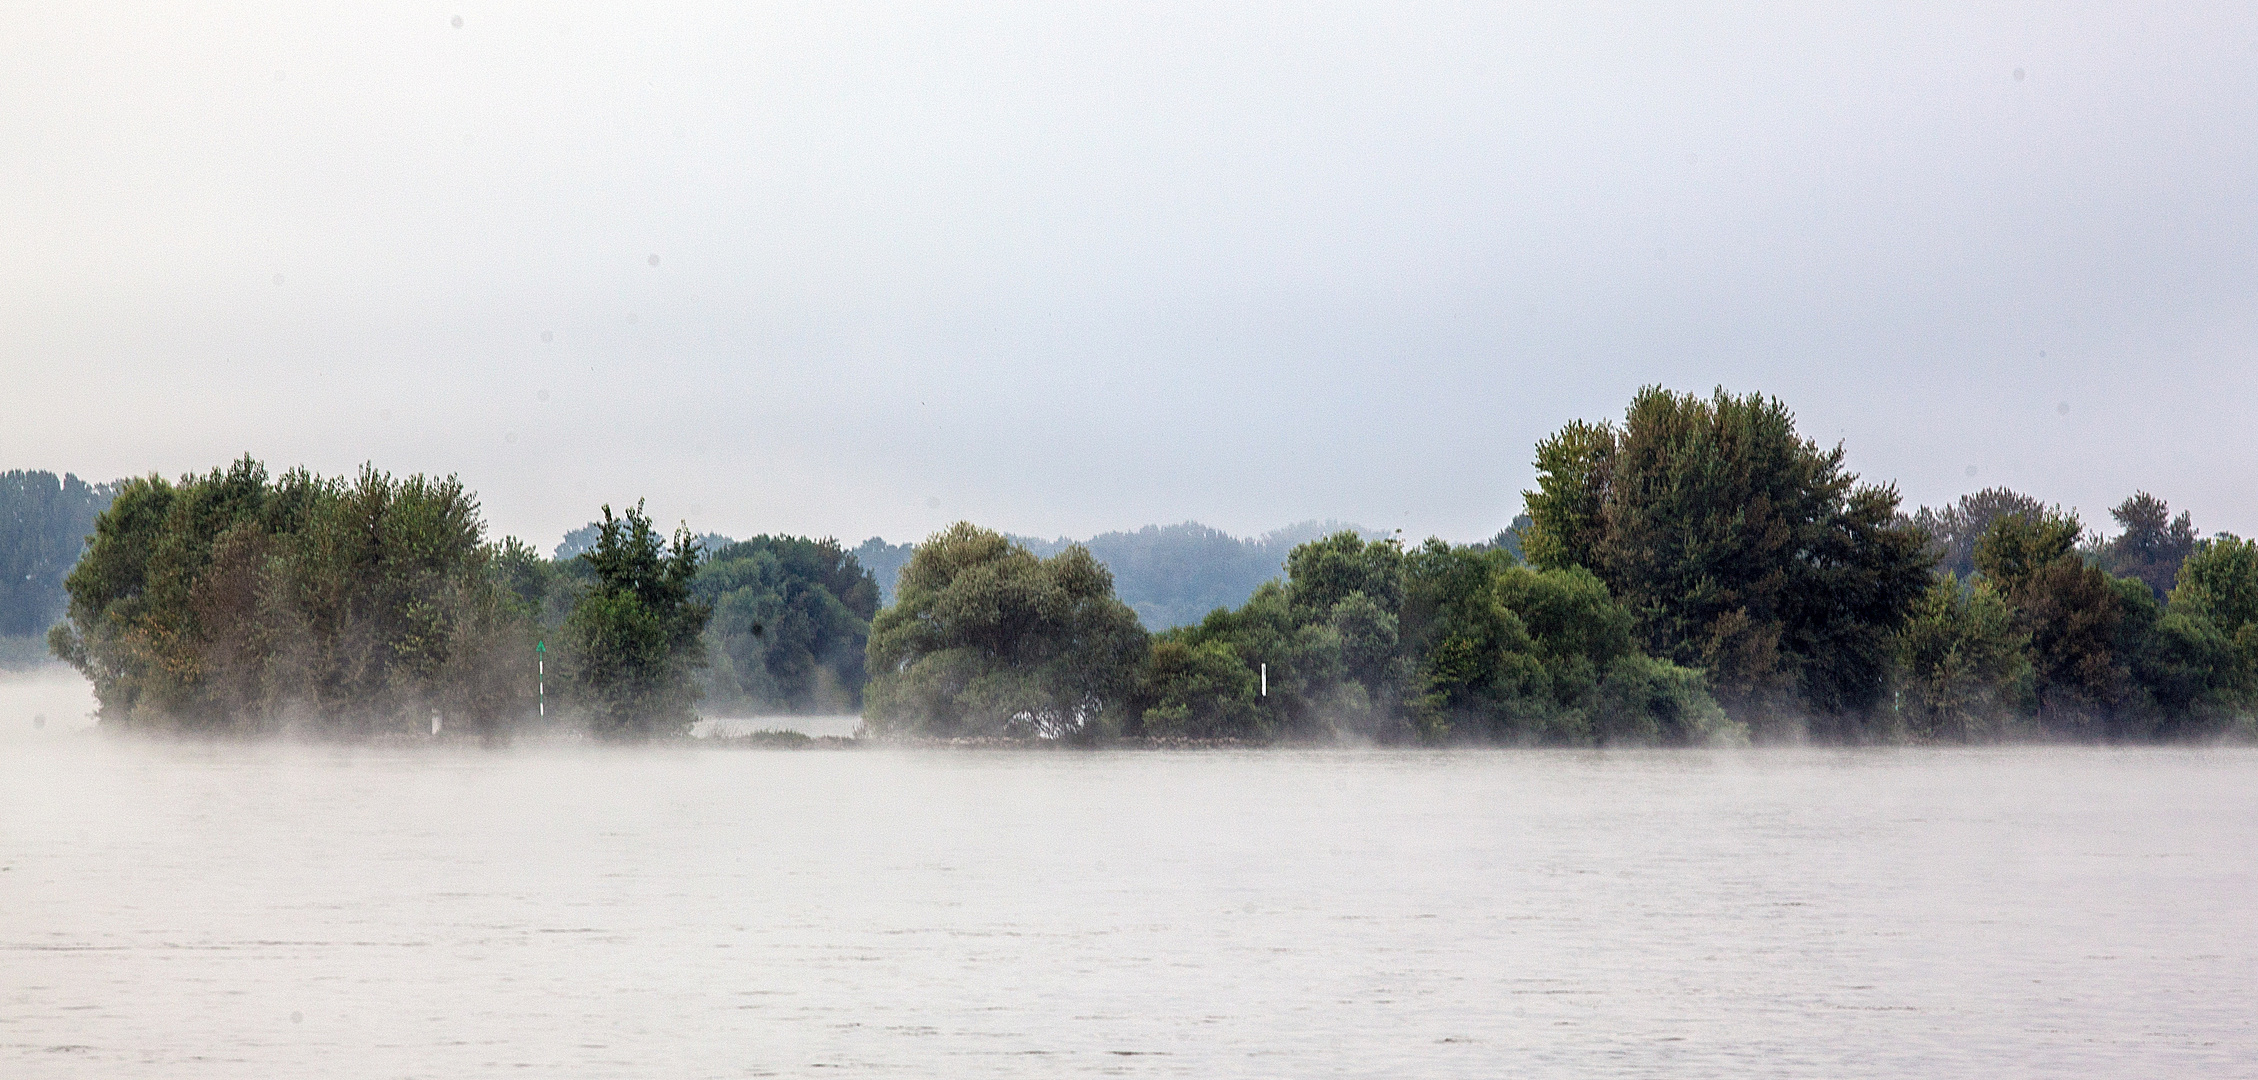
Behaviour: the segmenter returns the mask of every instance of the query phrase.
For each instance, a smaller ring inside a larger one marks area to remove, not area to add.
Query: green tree
[[[2105,733],[2109,716],[2124,698],[2130,674],[2118,657],[2118,629],[2125,615],[2120,595],[2108,574],[2082,560],[2075,547],[2083,530],[2075,515],[2051,511],[2035,515],[2013,514],[1997,518],[1977,543],[1974,557],[1977,571],[2002,590],[2015,612],[2016,629],[2028,637],[2041,725],[2051,733],[2090,738]]]
[[[607,738],[634,738],[685,733],[696,718],[693,708],[698,696],[693,673],[707,662],[702,635],[712,609],[693,597],[691,585],[699,566],[699,545],[686,528],[678,529],[670,545],[653,529],[640,503],[616,519],[606,504],[595,545],[581,555],[594,579],[565,622],[567,672],[595,733]]]
[[[2114,650],[2128,677],[2122,697],[2109,719],[2105,734],[2119,738],[2167,738],[2210,731],[2243,700],[2247,686],[2233,642],[2206,617],[2198,612],[2169,610],[2157,600],[2145,581],[2130,576],[2110,578],[2122,616],[2115,635]]]
[[[90,676],[105,724],[251,732],[292,725],[327,734],[421,728],[437,710],[474,730],[500,731],[530,705],[529,627],[512,611],[492,572],[494,548],[484,542],[477,501],[455,479],[395,478],[366,467],[352,483],[293,470],[271,481],[263,466],[246,456],[229,467],[173,484],[156,477],[128,482],[96,522],[94,542],[69,579],[71,619],[49,636],[55,651]]]
[[[1155,642],[1139,680],[1143,691],[1139,719],[1142,735],[1199,738],[1257,738],[1270,736],[1274,731],[1260,694],[1259,676],[1227,641],[1211,640],[1196,645],[1166,637]]]
[[[1975,741],[2004,735],[2031,704],[2031,666],[2027,655],[2028,635],[2016,629],[2013,610],[1993,583],[1979,579],[1964,586],[1951,575],[1940,573],[1919,600],[1897,637],[1900,678],[1899,714],[1910,736],[1925,740]]]
[[[1920,530],[1896,520],[1897,494],[1890,487],[1862,485],[1842,468],[1843,450],[1824,451],[1796,433],[1793,417],[1777,399],[1730,396],[1721,389],[1706,399],[1648,387],[1634,398],[1621,425],[1573,423],[1538,445],[1538,488],[1525,494],[1532,522],[1523,540],[1532,561],[1542,568],[1587,567],[1633,615],[1645,652],[1703,671],[1727,702],[1760,718],[1807,711],[1824,721],[1851,723],[1886,694],[1893,634],[1926,584],[1933,559]]]
[[[2245,540],[2230,534],[2221,534],[2198,543],[2194,551],[2181,563],[2169,601],[2170,613],[2207,624],[2232,651],[2228,668],[2217,680],[2245,713],[2258,702],[2258,541]]]
[[[997,533],[960,522],[920,544],[900,575],[898,600],[874,620],[867,651],[866,723],[879,734],[1046,737],[1093,736],[1119,731],[1150,644],[1134,613],[1114,597],[1110,573],[1078,545],[1043,560]]]
[[[1556,569],[1580,565],[1595,568],[1607,535],[1607,508],[1614,492],[1613,474],[1620,438],[1612,424],[1574,421],[1540,442],[1536,446],[1537,489],[1523,493],[1529,521],[1521,535],[1526,560],[1539,568]]]
[[[1514,567],[1499,571],[1496,588],[1501,603],[1518,617],[1529,634],[1531,654],[1542,669],[1553,717],[1548,734],[1552,741],[1698,744],[1742,740],[1746,731],[1727,719],[1707,690],[1701,672],[1646,655],[1638,647],[1633,616],[1611,597],[1604,583],[1583,567],[1548,570]]]
[[[1174,628],[1158,636],[1153,661],[1141,680],[1139,698],[1144,707],[1167,710],[1140,726],[1131,725],[1131,733],[1164,735],[1197,733],[1205,737],[1320,739],[1347,734],[1368,735],[1380,727],[1364,684],[1348,677],[1341,632],[1330,618],[1304,622],[1295,617],[1287,584],[1274,580],[1263,585],[1237,610],[1218,608],[1196,625]],[[1201,656],[1177,658],[1163,655],[1163,645],[1179,645]],[[1237,658],[1246,678],[1234,673],[1218,659],[1225,650]],[[1268,694],[1258,693],[1266,670]]]
[[[1146,673],[1144,731],[1287,737],[1355,737],[1394,741],[1497,741],[1584,744],[1618,742],[1699,742],[1733,738],[1735,731],[1703,687],[1700,673],[1643,655],[1634,643],[1631,616],[1609,598],[1604,585],[1582,568],[1540,572],[1517,566],[1511,552],[1491,545],[1455,546],[1433,539],[1407,552],[1391,541],[1364,541],[1352,532],[1303,544],[1288,557],[1289,581],[1264,586],[1238,611],[1218,610],[1200,624],[1165,634]],[[1264,664],[1269,669],[1270,695],[1257,700],[1251,680]]]
[[[2230,534],[2221,534],[2200,543],[2190,557],[2181,564],[2170,599],[2172,609],[2204,617],[2241,648],[2258,655],[2258,540],[2245,540]]]
[[[2001,487],[1995,487],[1966,495],[1940,509],[1920,507],[1911,520],[1931,538],[1931,552],[1937,556],[1939,569],[1964,579],[1974,572],[1974,548],[1978,540],[1998,517],[2013,514],[2036,515],[2047,509],[2038,499]]]
[[[44,634],[67,610],[68,596],[63,582],[87,546],[96,516],[106,508],[118,489],[118,483],[89,485],[74,475],[21,470],[0,473],[0,637],[27,637]]]
[[[869,626],[878,608],[878,589],[871,574],[835,541],[778,536],[760,536],[716,550],[700,569],[692,590],[715,611],[707,633],[715,662],[709,670],[708,699],[715,707],[763,711],[859,711]]]
[[[1502,551],[1453,546],[1431,538],[1402,558],[1404,585],[1400,621],[1413,694],[1408,712],[1423,736],[1433,741],[1455,733],[1500,736],[1536,717],[1546,681],[1524,622],[1500,600],[1496,576],[1511,566],[1511,556]]]
[[[2111,510],[2111,515],[2124,531],[2100,546],[2102,564],[2111,574],[2138,579],[2148,586],[2156,599],[2162,600],[2173,587],[2180,564],[2194,550],[2198,536],[2189,514],[2184,512],[2172,519],[2167,502],[2140,491]]]

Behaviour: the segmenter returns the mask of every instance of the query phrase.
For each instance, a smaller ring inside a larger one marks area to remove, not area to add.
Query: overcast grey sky
[[[2080,508],[2090,524],[2138,487],[2192,511],[2203,529],[2258,530],[2258,6],[2038,5],[1619,5],[1553,5],[606,5],[532,4],[16,5],[0,16],[0,464],[100,477],[209,468],[248,450],[273,465],[457,472],[482,495],[494,527],[548,544],[608,500],[707,530],[914,539],[956,518],[1047,536],[1194,519],[1244,534],[1321,516],[1464,540],[1490,535],[1519,510],[1534,441],[1569,419],[1614,417],[1640,384],[1773,392],[1868,479],[1897,481],[1910,507],[1999,483]]]

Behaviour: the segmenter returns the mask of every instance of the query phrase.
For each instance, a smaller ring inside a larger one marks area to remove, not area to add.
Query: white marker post
[[[545,719],[545,640],[537,642],[536,648],[537,656],[537,688],[539,716]]]
[[[1261,696],[1267,698],[1267,664],[1265,662],[1260,665],[1261,679]]]

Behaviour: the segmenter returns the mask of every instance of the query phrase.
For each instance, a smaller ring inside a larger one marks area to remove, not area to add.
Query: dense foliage
[[[605,505],[595,543],[577,557],[587,565],[591,579],[564,622],[566,668],[594,733],[609,738],[631,738],[686,733],[696,718],[693,708],[698,695],[693,673],[708,661],[702,634],[713,609],[692,596],[692,584],[700,565],[700,545],[685,528],[677,531],[670,545],[651,525],[640,504],[617,519]]]
[[[2112,511],[2125,532],[2109,540],[2087,535],[2076,516],[2012,493],[2001,493],[2000,507],[1970,546],[1970,570],[1964,579],[1941,573],[1900,635],[1900,712],[1910,736],[1934,738],[2046,737],[2092,739],[2182,737],[2248,724],[2258,689],[2258,636],[2242,597],[2258,596],[2258,560],[2247,543],[2229,535],[2200,541],[2187,514],[2172,519],[2164,502],[2139,493]],[[2160,598],[2155,584],[2168,571],[2176,585]]]
[[[1648,387],[1633,399],[1621,425],[1574,422],[1537,446],[1538,488],[1525,494],[1532,522],[1523,537],[1530,560],[1543,569],[1587,568],[1633,614],[1637,639],[1652,655],[1707,672],[1708,684],[1731,709],[1763,730],[1793,728],[1804,717],[1823,731],[1857,738],[1868,714],[1887,697],[1895,633],[1927,586],[1933,559],[1920,529],[1896,519],[1897,495],[1891,487],[1862,485],[1842,468],[1842,449],[1824,450],[1797,434],[1792,416],[1778,400],[1716,392],[1708,399]]]
[[[1119,729],[1148,641],[1134,614],[1113,595],[1111,576],[1083,547],[1075,546],[1043,560],[998,533],[960,523],[920,544],[899,578],[897,603],[878,614],[869,638],[866,658],[871,675],[865,694],[867,724],[880,733],[938,736],[1094,736]]]
[[[82,555],[98,514],[107,507],[120,485],[115,483],[89,485],[74,475],[57,476],[50,472],[14,470],[0,474],[0,637],[42,636],[66,611],[68,600],[64,580]]]
[[[715,613],[707,632],[713,656],[705,697],[712,708],[725,713],[860,711],[867,638],[880,601],[876,581],[857,559],[834,540],[764,535],[716,549],[698,570],[691,591]]]
[[[1812,736],[1823,740],[2176,739],[2258,732],[2258,542],[2199,533],[2189,515],[2142,491],[2112,509],[2117,535],[2091,534],[2074,514],[2000,487],[1901,516],[1893,489],[1860,484],[1833,451],[1804,440],[1778,400],[1646,389],[1617,423],[1571,423],[1540,443],[1525,514],[1481,544],[1421,543],[1306,525],[1245,541],[1193,524],[1100,535],[1088,544],[1020,539],[961,523],[915,546],[778,536],[659,535],[639,506],[575,531],[550,559],[513,538],[487,543],[475,500],[454,479],[269,475],[252,459],[173,483],[154,476],[101,488],[31,472],[0,477],[8,518],[9,613],[28,611],[79,527],[93,534],[64,582],[68,618],[48,635],[49,647],[92,679],[106,726],[205,731],[423,732],[436,712],[455,730],[494,733],[535,717],[535,642],[549,650],[548,718],[610,738],[686,732],[701,700],[721,714],[856,710],[882,736],[1675,744]]]
[[[2109,573],[2138,580],[2149,587],[2155,599],[2162,601],[2173,587],[2181,563],[2194,551],[2198,537],[2189,513],[2183,512],[2173,519],[2165,501],[2140,491],[2111,510],[2111,515],[2123,531],[2116,537],[2094,543],[2097,560]]]
[[[1959,498],[1956,502],[1937,509],[1921,506],[1912,517],[1912,523],[1928,535],[1939,570],[1964,579],[1975,572],[1974,555],[1976,543],[1996,519],[2011,514],[2036,514],[2046,509],[2038,499],[2004,488],[1989,488]]]
[[[155,476],[126,482],[98,519],[86,554],[68,577],[69,619],[50,634],[54,650],[91,678],[105,725],[243,731],[296,727],[355,732],[424,728],[435,711],[479,729],[497,728],[528,706],[531,624],[489,572],[496,550],[485,542],[477,502],[455,479],[400,479],[366,468],[353,481],[317,477],[301,469],[270,480],[263,466],[247,457],[225,469],[171,483]]]
[[[1610,598],[1604,585],[1582,568],[1541,571],[1518,565],[1510,551],[1489,545],[1455,547],[1434,539],[1415,549],[1345,531],[1296,547],[1287,560],[1287,580],[1264,586],[1239,610],[1217,610],[1196,626],[1169,631],[1156,641],[1144,676],[1138,732],[1152,736],[1540,742],[1557,744],[1705,742],[1738,736],[1701,684],[1700,673],[1648,656],[1634,643],[1632,617]],[[1266,670],[1269,694],[1259,691]]]

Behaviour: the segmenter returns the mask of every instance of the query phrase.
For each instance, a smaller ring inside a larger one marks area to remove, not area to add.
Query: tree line
[[[488,539],[476,499],[454,478],[269,474],[250,457],[200,476],[119,483],[63,585],[68,614],[48,641],[93,681],[105,724],[132,728],[360,733],[425,730],[436,713],[455,730],[500,735],[537,714],[535,664],[548,659],[551,721],[625,739],[682,732],[703,712],[860,711],[875,736],[1484,742],[1579,745],[1819,738],[1826,741],[2181,738],[2249,730],[2258,699],[2258,543],[2198,533],[2189,516],[2142,492],[2114,509],[2118,534],[2102,539],[2065,510],[1998,488],[1906,514],[1893,487],[1860,482],[1841,451],[1804,439],[1778,399],[1648,389],[1615,421],[1570,423],[1536,445],[1537,481],[1511,525],[1482,544],[1408,543],[1341,527],[1307,539],[1242,541],[1193,525],[1040,543],[960,523],[916,545],[658,531],[639,505],[574,531],[550,558],[514,538]],[[1181,551],[1208,552],[1211,569],[1153,603],[1162,612],[1205,598],[1241,596],[1156,632],[1117,587],[1124,569],[1158,581]],[[1239,583],[1276,556],[1283,564],[1251,588]]]
[[[63,581],[81,555],[96,516],[109,505],[119,485],[112,483],[89,484],[75,475],[27,470],[0,472],[0,638],[30,638],[42,635],[63,613],[69,601]]]
[[[1507,551],[1430,542],[1413,549],[1346,530],[1294,548],[1283,580],[1266,583],[1239,609],[1216,609],[1198,624],[1149,636],[1112,592],[1109,571],[1076,545],[1044,560],[994,531],[960,523],[920,545],[901,575],[898,602],[879,614],[870,637],[865,719],[877,734],[940,737],[1143,737],[1258,740],[1357,737],[1388,741],[1701,742],[1735,737],[1737,729],[1703,687],[1701,673],[1647,654],[1633,640],[1631,618],[1590,572],[1577,568],[1543,571],[1517,565]]]
[[[2073,514],[1997,489],[1905,515],[1894,486],[1863,483],[1844,468],[1844,452],[1803,438],[1782,401],[1719,390],[1707,397],[1646,388],[1616,421],[1570,423],[1536,446],[1537,486],[1524,494],[1526,513],[1487,543],[1457,546],[1433,539],[1414,547],[1342,532],[1294,548],[1282,578],[1193,625],[1141,635],[1088,550],[1072,546],[1045,560],[1002,535],[961,524],[918,547],[902,573],[899,597],[872,625],[866,719],[875,732],[936,736],[1050,735],[1490,741],[1571,744],[1803,739],[1843,742],[2025,738],[2134,739],[2250,734],[2258,699],[2258,545],[2227,534],[2201,539],[2188,516],[2141,492],[2111,512],[2123,532],[2108,540],[2089,534]]]

